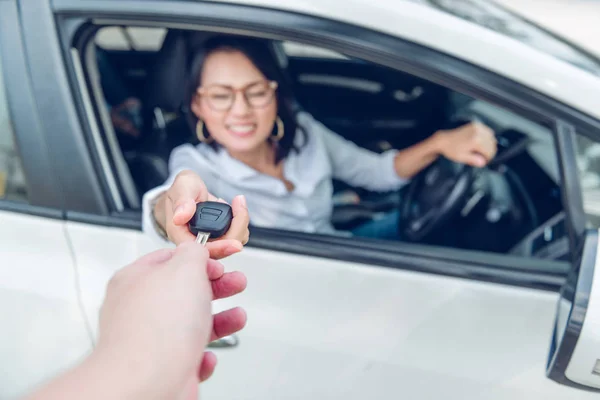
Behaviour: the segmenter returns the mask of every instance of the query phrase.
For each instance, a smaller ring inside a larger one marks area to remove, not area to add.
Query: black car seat
[[[142,193],[162,184],[168,177],[168,159],[173,148],[189,139],[189,130],[185,124],[185,119],[181,118],[182,96],[185,83],[188,46],[185,35],[185,31],[175,30],[170,30],[167,34],[161,48],[156,55],[155,62],[149,69],[143,101],[145,116],[144,121],[151,121],[145,129],[149,133],[137,150],[126,155],[127,160],[138,190]]]
[[[145,100],[153,122],[153,132],[152,139],[147,145],[155,154],[159,154],[163,159],[167,160],[172,149],[190,139],[189,130],[177,123],[185,112],[183,102],[187,73],[187,67],[189,55],[189,45],[186,31],[176,30],[170,30],[167,34],[162,46],[157,55],[155,63],[149,71],[146,87]]]

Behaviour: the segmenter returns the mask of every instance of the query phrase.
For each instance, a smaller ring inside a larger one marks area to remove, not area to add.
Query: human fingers
[[[186,224],[190,221],[197,209],[197,203],[205,201],[217,201],[217,198],[208,191],[206,196],[201,192],[196,192],[199,193],[195,198],[200,200],[194,200],[190,197],[185,197],[185,195],[177,194],[175,195],[177,199],[169,198],[170,206],[172,213],[172,217],[171,219],[175,225],[182,226],[187,226]]]
[[[475,167],[481,168],[485,166],[487,164],[488,160],[482,155],[478,153],[472,152],[462,156],[460,162]]]
[[[209,351],[204,353],[198,373],[198,377],[200,382],[204,382],[210,378],[214,372],[217,362],[217,358],[215,354]]]
[[[214,315],[213,322],[212,332],[210,340],[211,342],[233,334],[243,329],[247,321],[247,317],[245,312],[242,308],[238,307]]]
[[[188,223],[196,211],[196,203],[208,200],[208,190],[202,179],[194,172],[186,170],[179,173],[167,193],[168,198],[170,201],[173,214],[173,222],[177,225],[182,225]]]
[[[179,245],[173,252],[173,256],[168,262],[168,266],[171,268],[175,268],[186,269],[205,278],[208,283],[208,272],[209,254],[206,248],[199,244],[191,242],[187,242]]]
[[[478,122],[472,122],[458,129],[456,139],[459,144],[457,149],[462,149],[456,154],[459,161],[473,166],[482,167],[494,157],[496,152],[496,141],[494,133],[489,127]]]
[[[476,151],[480,153],[485,157],[487,161],[490,161],[495,155],[497,147],[497,142],[493,131],[487,127],[483,126],[478,128],[476,132],[476,141],[477,147]]]
[[[170,240],[177,244],[185,242],[193,241],[195,238],[188,228],[187,224],[193,216],[196,210],[196,203],[202,201],[206,201],[208,197],[208,191],[202,179],[192,171],[183,171],[178,174],[173,183],[166,193],[165,211],[166,217],[166,231]]]
[[[206,247],[209,252],[211,258],[217,260],[224,258],[239,252],[243,249],[243,245],[240,241],[233,239],[219,239],[212,242],[207,242]]]
[[[213,281],[221,278],[224,274],[224,267],[219,261],[212,259],[209,258],[207,262],[207,273],[209,280]]]
[[[463,162],[474,166],[481,167],[485,166],[495,155],[495,151],[493,147],[489,144],[483,141],[477,141],[471,144],[466,150],[462,157],[463,158]]]
[[[232,222],[230,227],[225,235],[225,238],[237,239],[243,244],[247,244],[249,237],[249,230],[248,228],[250,220],[249,213],[247,207],[245,196],[239,195],[234,198],[231,205],[233,216]]]
[[[247,277],[241,272],[235,271],[233,272],[225,273],[219,278],[211,281],[213,296],[213,300],[221,299],[233,296],[240,293],[246,289],[247,285]]]
[[[191,171],[183,171],[177,176],[167,194],[173,214],[173,220],[175,224],[180,225],[186,224],[191,219],[195,212],[197,203],[207,201],[217,201],[217,198],[209,192],[203,181],[198,175]]]

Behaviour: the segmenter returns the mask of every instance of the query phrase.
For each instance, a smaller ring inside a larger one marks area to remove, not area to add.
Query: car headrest
[[[148,107],[153,108],[157,107],[169,111],[176,111],[181,107],[183,98],[183,88],[185,87],[188,50],[184,31],[174,30],[170,30],[165,37],[163,44],[156,57],[155,64],[150,68],[146,88],[146,102]]]
[[[197,32],[172,29],[166,35],[161,48],[157,54],[155,63],[149,71],[147,83],[146,101],[149,107],[153,108],[158,107],[164,110],[173,112],[182,109],[189,64],[194,53],[194,50],[201,46],[203,42],[217,34],[210,32]]]

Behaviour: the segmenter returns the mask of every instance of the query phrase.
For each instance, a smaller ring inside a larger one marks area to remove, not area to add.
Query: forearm
[[[29,396],[24,400],[72,400],[84,398],[89,400],[114,399],[132,400],[144,398],[146,399],[153,398],[152,388],[152,380],[144,377],[148,373],[139,369],[127,369],[119,368],[119,363],[108,358],[106,354],[96,351],[76,367],[70,370]]]
[[[428,166],[438,158],[442,150],[442,146],[444,146],[443,133],[438,132],[428,138],[412,146],[398,152],[394,160],[394,164],[397,175],[402,178],[409,179]]]

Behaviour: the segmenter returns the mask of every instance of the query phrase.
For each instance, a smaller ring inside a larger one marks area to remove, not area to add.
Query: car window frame
[[[289,40],[326,48],[403,71],[507,109],[550,128],[556,141],[556,126],[560,120],[570,126],[600,127],[600,121],[501,76],[456,58],[399,38],[392,37],[360,27],[285,11],[257,9],[249,6],[208,3],[202,4],[201,17],[190,12],[178,13],[179,6],[190,5],[183,2],[170,2],[170,12],[166,13],[158,8],[149,13],[140,13],[137,19],[131,9],[123,18],[124,7],[133,5],[127,2],[114,3],[106,1],[104,9],[90,7],[78,12],[72,8],[66,18],[71,18],[71,24],[60,25],[68,28],[62,31],[65,46],[82,30],[85,22],[92,21],[97,25],[158,25],[162,27],[238,31],[279,40]],[[558,291],[567,271],[536,271],[535,265],[548,264],[550,261],[454,249],[438,249],[432,254],[432,247],[400,243],[385,243],[324,237],[312,234],[253,228],[250,246],[272,250],[368,263],[396,268],[418,270],[454,276],[459,276]],[[72,220],[111,226],[139,229],[139,219],[133,212],[122,218],[117,215],[94,215],[83,213],[72,213],[67,210],[67,217]],[[283,22],[276,28],[269,22],[276,19]],[[526,271],[513,269],[525,264],[531,269]],[[563,162],[561,151],[557,146],[559,162]],[[346,247],[345,252],[340,252],[342,246]],[[79,19],[79,26],[72,18]],[[453,262],[456,269],[449,267]]]
[[[154,45],[159,47],[146,47],[136,42],[135,36],[132,27],[126,26],[115,26],[111,27],[120,33],[122,39],[129,48],[113,47],[107,46],[108,42],[99,42],[97,36],[95,39],[95,44],[105,50],[112,52],[126,52],[130,51],[141,52],[156,52],[160,49],[164,42],[166,30],[154,27],[144,29],[150,30],[159,30],[164,31],[159,43],[155,43]]]
[[[27,190],[27,201],[22,202],[5,199],[0,199],[0,211],[14,212],[26,215],[46,217],[54,219],[63,219],[63,199],[61,195],[60,184],[53,169],[49,154],[46,147],[46,140],[42,124],[37,108],[35,93],[28,71],[21,23],[16,2],[0,2],[0,14],[6,17],[0,25],[0,61],[2,65],[4,87],[0,88],[4,92],[7,104],[9,121],[12,127],[13,139],[16,153],[25,178]]]
[[[589,194],[586,195],[586,189],[584,188],[583,181],[585,171],[584,167],[580,165],[577,169],[577,178],[580,183],[584,214],[586,220],[587,226],[593,229],[597,229],[600,225],[600,215],[595,211],[587,211],[585,204],[588,200],[585,199]],[[583,156],[582,151],[586,148],[581,146],[581,143],[577,144],[578,138],[584,138],[591,141],[593,143],[600,145],[600,140],[594,138],[597,137],[590,132],[577,131],[573,134],[577,137],[574,139],[575,143],[573,145],[574,149],[573,152],[575,153],[574,157],[577,158]],[[595,175],[599,172],[594,171]]]
[[[113,199],[106,195],[106,183],[102,174],[98,174],[93,161],[97,154],[93,146],[81,132],[86,126],[76,109],[82,103],[71,90],[72,72],[65,63],[65,55],[62,51],[50,2],[20,2],[8,0],[0,2],[2,13],[8,20],[2,22],[2,51],[9,55],[11,69],[4,72],[10,77],[8,87],[10,112],[22,158],[30,192],[30,203],[40,209],[32,212],[65,219],[65,209],[105,214],[113,204]],[[22,208],[26,211],[27,206],[10,204],[9,209]]]

